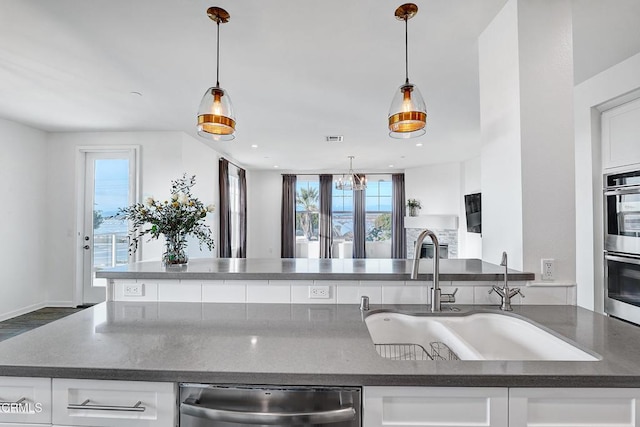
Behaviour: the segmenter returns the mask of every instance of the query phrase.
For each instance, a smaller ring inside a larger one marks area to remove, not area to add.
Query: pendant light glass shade
[[[228,94],[220,87],[219,80],[219,66],[220,24],[229,22],[230,17],[229,13],[224,9],[217,7],[211,7],[207,9],[207,16],[217,24],[216,68],[216,85],[208,89],[205,93],[201,101],[198,112],[197,123],[197,130],[199,135],[205,138],[217,141],[227,141],[235,138],[234,134],[235,130],[236,122],[232,104]]]
[[[198,125],[197,129],[200,136],[220,141],[231,140],[235,138],[235,117],[231,101],[227,93],[222,88],[216,87],[212,87],[207,90],[202,99],[198,112]]]
[[[411,83],[407,83],[400,86],[394,95],[389,112],[388,120],[388,124],[390,132],[389,135],[394,138],[410,138],[420,136],[426,133],[425,127],[427,115],[425,102],[418,88]]]
[[[389,111],[388,118],[389,136],[400,139],[417,137],[426,133],[425,129],[427,116],[426,104],[420,92],[416,86],[409,82],[408,71],[408,20],[415,16],[418,11],[418,7],[412,3],[406,3],[397,8],[394,14],[398,20],[404,21],[405,25],[405,83],[399,87],[394,96]]]

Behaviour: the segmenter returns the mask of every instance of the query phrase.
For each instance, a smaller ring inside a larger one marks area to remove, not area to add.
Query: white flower
[[[152,196],[145,198],[145,204],[149,206],[152,206],[155,202],[154,198]]]
[[[173,193],[172,195],[171,193],[171,200],[173,201],[177,201],[178,199],[178,195],[177,193]]]
[[[178,197],[178,202],[181,204],[187,204],[189,200],[188,196],[185,194],[181,193]]]
[[[206,208],[207,212],[214,212],[215,210],[215,205],[213,204],[208,204]]]

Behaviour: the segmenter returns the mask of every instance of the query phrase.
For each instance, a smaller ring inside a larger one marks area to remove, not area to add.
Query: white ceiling
[[[426,98],[429,114],[427,135],[413,140],[393,140],[387,136],[386,115],[394,91],[404,80],[404,24],[393,17],[394,9],[402,3],[385,0],[119,0],[1,0],[0,5],[0,116],[48,131],[104,131],[181,130],[195,136],[195,119],[200,99],[207,88],[215,84],[215,24],[205,15],[208,6],[223,6],[231,15],[231,21],[221,26],[221,86],[228,91],[237,113],[237,135],[235,141],[211,143],[215,149],[252,169],[313,170],[344,170],[348,165],[347,155],[355,155],[355,170],[382,171],[466,159],[479,155],[479,118],[477,37],[507,0],[416,0],[421,11],[409,23],[409,76]],[[575,76],[578,83],[640,51],[640,0],[574,0],[574,46]],[[345,135],[342,143],[325,143],[325,135]]]

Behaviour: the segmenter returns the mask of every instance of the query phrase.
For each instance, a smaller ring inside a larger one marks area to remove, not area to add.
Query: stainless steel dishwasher
[[[361,427],[361,389],[357,387],[250,386],[246,385],[217,385],[180,383],[180,427],[230,427],[262,425],[303,426],[321,425],[335,427]]]

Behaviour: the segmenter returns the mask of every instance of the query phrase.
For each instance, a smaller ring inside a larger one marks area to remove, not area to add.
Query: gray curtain
[[[323,174],[319,176],[320,188],[319,197],[320,201],[319,226],[320,258],[332,258],[332,245],[333,241],[332,222],[332,197],[333,179],[332,175]]]
[[[219,161],[219,258],[231,258],[231,211],[229,201],[229,163],[225,158],[220,158]]]
[[[240,243],[237,255],[238,258],[246,258],[247,248],[247,207],[246,172],[243,168],[238,168],[239,186],[239,211],[240,217],[239,232],[240,236],[239,237]]]
[[[404,218],[406,213],[405,204],[405,187],[404,174],[392,174],[392,221],[391,225],[392,231],[392,252],[391,257],[398,259],[405,259],[407,254],[406,245],[406,231],[404,227]]]
[[[296,196],[296,175],[283,175],[282,194],[281,221],[281,258],[295,258],[295,228],[296,220],[295,216]]]
[[[355,191],[353,191],[354,211],[354,226],[353,249],[353,258],[366,258],[365,247],[365,226],[366,228],[365,219],[365,190]],[[364,175],[358,175],[360,176],[364,178]]]

